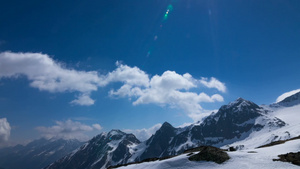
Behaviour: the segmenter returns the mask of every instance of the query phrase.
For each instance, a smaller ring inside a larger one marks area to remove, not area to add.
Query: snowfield
[[[272,169],[276,168],[289,169],[299,169],[299,166],[294,165],[289,163],[276,161],[275,163],[272,159],[278,158],[277,155],[284,154],[290,152],[298,152],[300,149],[300,140],[292,140],[294,141],[289,141],[283,144],[278,145],[264,148],[243,150],[234,152],[228,152],[231,159],[226,162],[222,164],[218,164],[213,162],[204,162],[206,161],[199,162],[189,161],[187,154],[185,154],[169,159],[161,161],[148,162],[121,167],[119,169],[187,169],[185,168],[194,169],[200,169],[198,168],[213,169],[219,168],[226,169],[252,169],[256,168],[263,169]]]

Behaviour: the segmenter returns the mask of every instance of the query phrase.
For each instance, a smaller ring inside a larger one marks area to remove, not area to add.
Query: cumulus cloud
[[[20,53],[4,52],[0,54],[0,78],[7,77],[17,77],[24,74],[30,81],[30,86],[46,91],[53,92],[78,92],[77,98],[70,102],[72,104],[87,106],[92,105],[96,102],[90,96],[92,92],[96,91],[100,87],[104,87],[112,83],[121,83],[121,87],[110,90],[109,95],[113,97],[126,97],[133,100],[133,105],[146,104],[152,103],[162,106],[168,106],[172,108],[179,108],[187,112],[190,117],[195,117],[206,111],[199,105],[203,102],[222,102],[224,99],[220,94],[216,93],[210,96],[203,92],[198,91],[204,88],[214,88],[221,93],[226,92],[226,87],[224,83],[213,77],[209,79],[203,77],[198,80],[188,73],[183,74],[179,74],[174,71],[167,70],[160,75],[151,76],[137,67],[131,67],[116,61],[116,69],[106,74],[101,75],[95,71],[80,71],[66,68],[45,54],[37,53]]]
[[[41,90],[52,92],[63,92],[68,91],[72,92],[76,91],[84,94],[73,102],[82,105],[90,105],[94,101],[88,96],[92,91],[96,91],[101,80],[96,71],[78,71],[71,69],[64,68],[60,63],[56,62],[46,54],[36,53],[20,53],[4,52],[0,54],[0,77],[17,77],[20,75],[24,75],[31,81],[30,86],[37,88]]]
[[[95,101],[93,99],[92,100],[88,94],[83,94],[81,95],[76,99],[70,102],[70,103],[79,105],[86,106],[93,105]]]
[[[9,123],[6,118],[1,118],[0,121],[0,147],[4,142],[8,141],[9,137],[10,137],[11,127]]]
[[[208,78],[201,77],[203,78],[200,80],[199,81],[200,83],[209,88],[215,88],[220,91],[222,92],[226,92],[226,88],[225,84],[221,82],[217,79],[213,77],[208,80]]]
[[[103,129],[102,128],[99,124],[94,124],[92,125],[94,129],[99,130]]]
[[[149,79],[148,75],[137,67],[130,67],[126,65],[124,65],[117,61],[116,63],[117,69],[107,74],[100,83],[100,84],[104,86],[112,82],[122,82],[127,85],[134,86],[143,86],[147,87],[149,84]]]
[[[88,132],[94,131],[96,130],[100,130],[103,128],[98,124],[93,124],[92,126],[86,125],[76,121],[68,120],[66,121],[55,121],[56,125],[49,127],[40,126],[35,129],[40,132],[42,136],[48,139],[53,138],[58,139],[60,138],[68,140],[69,139],[77,139],[83,141],[84,141],[90,138],[85,134]]]
[[[117,95],[122,97],[126,96],[136,98],[132,105],[147,104],[151,103],[156,104],[163,106],[169,106],[172,108],[178,108],[182,109],[187,112],[189,117],[196,121],[201,119],[206,111],[201,107],[200,103],[205,102],[221,102],[225,99],[219,94],[215,94],[210,96],[203,92],[199,93],[194,92],[190,92],[189,89],[196,88],[198,87],[198,81],[204,81],[204,79],[199,80],[195,79],[188,73],[182,75],[178,74],[174,71],[166,71],[161,75],[156,75],[151,78],[147,87],[143,88],[126,84],[116,91],[111,91],[110,94],[113,95]],[[208,82],[209,88],[215,87],[222,91],[226,91],[225,84],[220,82],[216,78],[213,78]]]
[[[144,141],[151,137],[152,135],[153,134],[163,125],[159,123],[160,124],[157,124],[147,129],[143,128],[144,129],[135,129],[137,130],[128,129],[122,130],[127,133],[131,133],[135,135],[140,141]]]
[[[300,89],[295,89],[297,90],[294,90],[284,93],[281,95],[276,99],[276,103],[277,103],[283,100],[288,97],[293,95],[299,92],[300,92]]]

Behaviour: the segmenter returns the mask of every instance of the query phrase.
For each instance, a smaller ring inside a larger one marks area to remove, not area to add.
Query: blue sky
[[[273,103],[280,94],[299,88],[300,78],[299,64],[300,60],[300,4],[298,0],[290,1],[286,0],[240,1],[157,0],[149,1],[132,0],[88,1],[14,1],[0,2],[0,116],[2,127],[11,132],[0,138],[2,144],[21,142],[43,136],[47,137],[86,138],[114,128],[145,134],[158,128],[160,123],[167,121],[176,126],[195,121],[211,110],[217,109],[222,105],[241,97],[263,105]]]

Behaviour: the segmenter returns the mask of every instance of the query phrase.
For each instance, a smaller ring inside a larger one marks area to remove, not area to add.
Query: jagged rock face
[[[40,139],[32,142],[26,145],[27,146],[18,145],[14,147],[6,148],[0,150],[0,166],[4,168],[17,169],[21,168],[26,169],[39,169],[65,156],[74,150],[82,145],[83,143],[76,140],[63,140],[61,139],[57,140],[53,140]]]
[[[139,144],[141,142],[133,135],[124,133],[119,130],[113,130],[108,133],[104,133],[97,136],[92,139],[73,153],[54,163],[45,168],[52,169],[75,168],[79,169],[83,169],[90,168],[90,169],[97,168],[97,169],[102,168],[106,168],[112,165],[123,164],[131,157],[131,153],[130,146],[135,144]]]
[[[266,111],[254,103],[240,98],[227,105],[221,107],[217,113],[211,115],[198,125],[193,125],[188,127],[184,130],[177,129],[169,126],[169,134],[163,134],[160,130],[147,141],[147,145],[151,144],[140,157],[137,161],[152,157],[160,157],[172,155],[175,155],[182,152],[187,149],[203,145],[209,145],[220,146],[231,143],[234,141],[242,139],[248,136],[253,131],[261,130],[265,125],[269,125],[273,127],[281,127],[286,124],[278,118],[271,118],[265,115]],[[163,143],[159,143],[159,140],[163,140]],[[168,129],[163,125],[164,130]],[[151,151],[155,149],[155,153]]]
[[[278,155],[279,159],[273,159],[273,161],[277,161],[288,162],[292,163],[292,164],[300,166],[300,152],[295,152],[297,153],[290,152],[290,153]]]
[[[220,137],[226,139],[231,139],[235,137],[239,138],[242,133],[247,132],[251,129],[259,130],[264,126],[258,125],[260,124],[255,125],[255,119],[260,116],[262,110],[259,106],[252,102],[240,98],[235,101],[227,105],[221,107],[219,111],[215,114],[205,119],[203,123],[199,126],[194,127],[192,130],[195,139],[201,140],[202,138],[213,137]],[[212,142],[205,144],[209,145],[215,144]],[[196,133],[202,133],[200,135]]]
[[[230,158],[227,153],[220,149],[215,147],[210,146],[206,146],[202,148],[202,152],[201,150],[198,154],[193,155],[188,158],[191,161],[212,161],[216,163],[220,164],[230,159]]]
[[[163,157],[169,155],[168,152],[167,147],[168,149],[170,142],[169,144],[170,139],[176,135],[176,130],[173,126],[166,122],[165,122],[159,130],[146,141],[147,151],[146,151],[140,156],[139,160],[142,160],[147,158],[158,157]]]

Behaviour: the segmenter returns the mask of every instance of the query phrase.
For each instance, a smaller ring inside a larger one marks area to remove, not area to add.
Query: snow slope
[[[290,152],[298,152],[299,150],[300,140],[292,140],[294,141],[289,141],[283,144],[265,148],[244,150],[233,152],[228,152],[231,159],[226,162],[222,164],[218,164],[213,162],[205,162],[207,161],[199,162],[189,161],[187,154],[183,154],[179,156],[169,159],[161,161],[148,162],[121,167],[118,169],[183,169],[187,168],[192,169],[197,169],[201,168],[210,169],[220,169],[218,168],[227,169],[252,169],[254,168],[265,169],[284,168],[295,169],[300,167],[289,163],[276,161],[275,163],[272,159],[278,158],[277,155],[284,154]],[[256,153],[250,152],[248,151],[255,151]]]
[[[286,123],[286,125],[280,128],[266,128],[266,127],[259,131],[251,133],[247,138],[241,141],[236,142],[230,145],[231,146],[235,147],[241,145],[246,149],[249,149],[261,146],[269,143],[275,141],[281,140],[285,140],[291,138],[296,137],[300,135],[300,105],[295,105],[297,106],[289,107],[269,108],[270,110],[270,115],[274,116],[282,120]],[[225,148],[226,146],[222,147]]]

